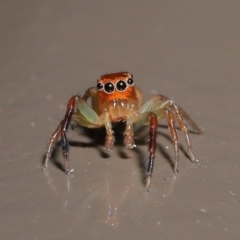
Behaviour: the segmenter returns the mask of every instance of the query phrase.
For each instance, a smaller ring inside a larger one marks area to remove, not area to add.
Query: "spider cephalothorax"
[[[178,141],[178,137],[176,129],[175,122],[178,122],[181,130],[185,136],[188,149],[188,153],[192,162],[197,162],[195,156],[193,155],[187,127],[184,119],[200,134],[202,131],[185,112],[185,111],[171,100],[162,95],[157,95],[152,97],[144,104],[142,104],[143,97],[141,91],[134,83],[133,76],[127,72],[119,72],[117,73],[107,74],[100,77],[97,82],[97,86],[89,88],[82,97],[76,95],[70,98],[65,116],[51,137],[44,163],[43,169],[45,170],[51,157],[53,148],[57,140],[61,137],[61,143],[63,151],[64,163],[66,174],[73,171],[70,167],[68,144],[66,136],[67,131],[71,122],[90,128],[98,128],[104,126],[106,130],[105,149],[110,150],[113,148],[115,139],[112,127],[112,123],[117,122],[124,121],[126,124],[124,135],[124,144],[126,148],[132,148],[136,147],[134,140],[133,123],[145,124],[149,124],[149,153],[146,174],[146,189],[149,190],[155,156],[156,146],[156,134],[159,120],[166,116],[171,140],[173,140],[175,157],[174,166],[174,172],[178,171],[179,152]],[[92,101],[92,107],[86,102],[90,96]]]
[[[101,97],[105,97],[106,99],[121,98],[127,99],[128,98],[134,93],[134,86],[133,77],[131,74],[123,72],[121,74],[117,73],[113,74],[109,74],[101,76],[97,83],[97,87],[99,91]],[[106,93],[107,95],[103,94]]]

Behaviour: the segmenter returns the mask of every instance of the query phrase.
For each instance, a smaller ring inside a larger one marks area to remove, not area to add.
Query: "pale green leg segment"
[[[99,116],[83,99],[80,99],[79,104],[77,108],[78,111],[74,114],[73,119],[73,121],[82,126],[84,126],[88,128],[98,128],[102,126],[105,126],[106,130],[106,134],[105,145],[106,150],[110,150],[113,148],[115,140],[113,133],[114,135],[114,133],[112,129],[112,125],[110,120],[109,113],[106,113]]]
[[[104,124],[102,124],[98,115],[82,98],[79,98],[78,105],[77,104],[76,114],[75,112],[72,118],[72,121],[82,126],[89,128],[96,128],[101,126]]]

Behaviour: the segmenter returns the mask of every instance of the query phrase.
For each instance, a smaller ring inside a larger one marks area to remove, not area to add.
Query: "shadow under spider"
[[[102,158],[109,158],[110,156],[108,152],[103,149],[103,146],[105,142],[106,132],[104,127],[99,128],[95,129],[91,129],[72,124],[70,130],[77,131],[77,134],[81,136],[85,136],[89,138],[91,142],[83,142],[72,140],[68,140],[69,145],[75,147],[84,147],[93,148],[97,149],[99,153]],[[144,184],[146,175],[146,167],[148,160],[147,154],[148,144],[148,134],[149,128],[146,124],[145,126],[135,126],[134,129],[135,142],[137,146],[145,145],[147,150],[143,152],[139,147],[132,149],[138,156],[138,165],[141,171],[141,180]],[[113,124],[113,128],[115,139],[116,140],[114,145],[117,147],[119,157],[122,159],[127,159],[129,158],[123,146],[123,142],[124,138],[123,134],[125,129],[125,123],[123,122]],[[59,160],[59,148],[61,148],[61,141],[58,141],[55,146],[52,153],[51,162],[59,169],[65,172],[63,164]],[[165,160],[169,163],[172,169],[174,168],[174,162],[172,158],[168,153],[163,145],[157,143],[157,149]],[[171,139],[168,133],[157,131],[157,134],[162,136],[170,142],[172,143]],[[190,159],[188,155],[186,150],[179,143],[179,148],[182,153],[186,156],[186,158]],[[165,125],[157,125],[161,129],[166,129],[169,127]],[[42,157],[42,164],[46,157],[46,153]],[[191,133],[196,134],[194,131],[188,131]],[[172,148],[172,152],[174,151]]]

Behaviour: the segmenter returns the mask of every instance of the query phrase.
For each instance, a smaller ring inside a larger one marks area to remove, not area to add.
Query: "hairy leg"
[[[180,113],[179,108],[176,104],[173,104],[173,108],[178,122],[181,130],[183,133],[185,137],[186,142],[188,150],[188,154],[192,162],[197,163],[195,162],[199,162],[198,161],[195,157],[192,151],[192,147],[191,144],[188,130],[186,124],[185,124],[181,113],[183,112],[182,108]],[[188,122],[189,120],[189,119],[192,120],[189,117]],[[195,130],[197,126],[198,125],[196,125]],[[200,128],[199,130],[201,131]],[[186,118],[186,115],[185,116]]]
[[[52,152],[56,142],[57,142],[58,139],[60,135],[61,131],[61,122],[59,125],[52,135],[50,139],[50,140],[46,154],[46,155],[43,165],[42,170],[46,170],[48,165],[48,162],[51,158]]]
[[[181,115],[191,126],[196,132],[200,134],[203,133],[203,132],[191,118],[182,108],[177,105],[171,100],[163,95],[157,95],[152,97],[140,108],[140,112],[143,113],[149,112],[153,112],[158,116],[158,120],[159,119],[163,117],[162,112],[162,110],[169,109],[169,108],[174,110],[176,106],[178,111]],[[144,124],[147,122],[143,122]]]
[[[77,95],[70,98],[67,105],[67,110],[65,114],[64,118],[60,123],[56,130],[55,130],[50,139],[50,140],[46,154],[46,157],[44,161],[43,168],[41,169],[46,170],[48,163],[48,162],[51,158],[52,152],[55,145],[59,137],[61,137],[61,143],[64,161],[64,165],[66,173],[69,173],[74,171],[70,169],[70,165],[69,152],[68,144],[66,136],[66,133],[69,127],[70,122],[75,109],[76,103],[78,101],[79,95],[78,97]]]
[[[174,153],[175,157],[174,164],[174,169],[173,169],[176,174],[178,171],[179,154],[178,137],[176,128],[175,124],[175,120],[174,116],[172,112],[168,110],[166,110],[168,126],[169,131],[170,135],[170,137],[174,145]]]
[[[191,118],[181,107],[177,106],[178,111],[181,116],[185,119],[187,120],[187,121],[198,134],[202,134],[203,132]]]
[[[104,117],[104,121],[105,125],[106,133],[105,143],[104,146],[107,151],[109,151],[113,149],[115,140],[114,133],[114,131],[112,129],[112,125],[109,117],[109,113],[106,113]]]
[[[132,148],[136,147],[134,140],[133,126],[134,118],[134,117],[130,115],[127,120],[126,125],[126,126],[124,134],[124,144],[125,148],[134,149]]]

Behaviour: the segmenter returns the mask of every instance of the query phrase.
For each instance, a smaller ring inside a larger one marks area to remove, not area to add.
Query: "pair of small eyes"
[[[121,80],[120,80],[114,84],[112,82],[108,82],[104,83],[99,82],[97,85],[98,90],[104,90],[107,94],[112,93],[115,89],[116,87],[116,90],[121,92],[125,91],[128,86],[132,86],[133,84],[134,83],[132,78],[131,78],[127,79],[127,81]]]

